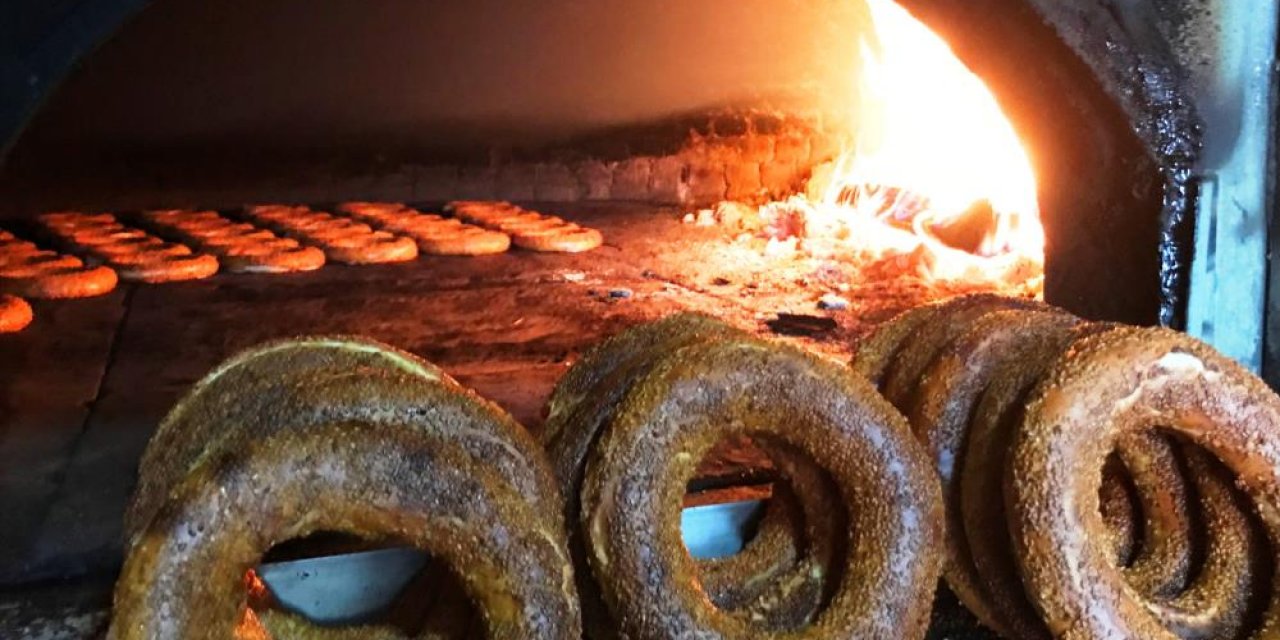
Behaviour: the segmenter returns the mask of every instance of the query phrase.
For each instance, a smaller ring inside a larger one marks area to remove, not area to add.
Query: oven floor
[[[37,319],[27,331],[0,339],[0,508],[6,516],[0,537],[0,631],[0,635],[27,637],[39,631],[28,624],[45,619],[56,637],[90,637],[102,624],[111,581],[121,559],[122,514],[133,487],[137,461],[158,420],[191,383],[233,352],[266,340],[302,334],[363,334],[412,351],[440,365],[461,382],[500,404],[531,430],[540,429],[542,405],[557,380],[583,349],[626,327],[682,310],[702,311],[768,336],[779,312],[830,319],[835,324],[810,335],[782,337],[835,357],[847,358],[852,341],[892,314],[946,292],[911,277],[851,277],[837,265],[809,259],[767,257],[752,244],[733,240],[721,229],[682,224],[678,211],[621,203],[548,207],[544,210],[603,230],[607,246],[583,255],[552,255],[517,251],[485,258],[423,258],[410,264],[380,267],[330,266],[316,273],[287,276],[223,275],[202,282],[155,286],[127,286],[99,299],[35,304]],[[971,626],[943,608],[938,628],[948,638]],[[849,301],[845,310],[818,310],[819,297],[836,292]]]

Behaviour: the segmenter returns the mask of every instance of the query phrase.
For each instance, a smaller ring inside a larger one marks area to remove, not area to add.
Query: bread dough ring
[[[863,379],[836,365],[792,349],[744,338],[691,345],[662,355],[628,393],[592,451],[583,488],[581,525],[588,545],[591,570],[626,637],[774,637],[742,619],[712,606],[698,584],[696,568],[684,549],[679,530],[680,498],[699,461],[723,436],[745,432],[768,449],[793,447],[826,471],[847,503],[845,510],[854,524],[840,561],[844,575],[823,614],[811,626],[786,634],[791,638],[864,637],[923,638],[940,567],[942,503],[927,461],[912,441],[906,422]]]
[[[271,231],[248,224],[234,222],[214,212],[162,212],[149,214],[148,218],[153,224],[171,231],[217,256],[224,270],[234,273],[261,273],[278,274],[313,271],[322,268],[326,261],[324,253],[313,247],[302,247],[296,240],[281,237]]]
[[[33,310],[29,304],[21,298],[15,296],[0,294],[0,334],[9,333],[15,333],[21,331],[31,324],[34,318]]]
[[[414,239],[423,253],[434,255],[449,255],[472,256],[495,254],[507,251],[511,244],[511,238],[503,233],[489,230],[457,220],[419,212],[400,205],[379,205],[368,203],[348,203],[340,209],[358,220]]]
[[[193,253],[190,248],[182,244],[162,242],[156,239],[155,243],[142,248],[117,248],[98,252],[101,257],[114,267],[133,265],[148,262],[152,262],[163,258],[192,257]]]
[[[458,201],[449,204],[445,207],[461,220],[510,235],[512,244],[532,251],[574,253],[588,251],[599,247],[603,242],[602,234],[594,229],[585,228],[557,217],[526,211],[510,203],[500,202],[488,203],[484,202]]]
[[[1187,336],[1163,329],[1118,328],[1074,342],[1071,351],[1058,361],[1031,394],[1023,425],[1015,440],[1006,486],[1012,508],[1011,533],[1022,564],[1023,580],[1049,628],[1061,638],[1136,637],[1164,640],[1177,637],[1143,599],[1126,586],[1124,573],[1108,563],[1098,547],[1085,542],[1103,526],[1097,507],[1098,479],[1086,469],[1101,468],[1103,458],[1122,435],[1158,427],[1168,429],[1199,444],[1228,467],[1264,517],[1260,519],[1273,548],[1268,553],[1274,560],[1280,535],[1280,522],[1273,518],[1280,495],[1280,400],[1266,385],[1233,362]],[[1267,624],[1273,625],[1278,598],[1274,581],[1265,594],[1270,603]]]
[[[237,273],[264,273],[277,274],[316,271],[326,265],[326,257],[320,249],[313,247],[300,247],[295,242],[293,247],[278,247],[270,244],[266,245],[239,247],[228,247],[221,260],[229,271]]]
[[[580,227],[576,225],[569,224],[558,228],[533,231],[511,231],[512,244],[528,250],[543,252],[578,253],[593,250],[603,244],[603,235],[597,230]]]
[[[199,255],[160,255],[150,259],[143,258],[136,261],[130,261],[122,264],[117,262],[112,263],[122,279],[153,284],[196,280],[211,277],[219,271],[219,262],[214,256],[206,254]]]
[[[65,266],[67,267],[46,268],[27,276],[8,275],[13,272],[0,271],[0,293],[7,293],[21,297],[35,299],[65,299],[94,297],[109,293],[116,287],[118,280],[116,272],[106,267]]]
[[[332,240],[326,243],[322,243],[322,247],[328,258],[345,264],[356,265],[384,264],[410,261],[418,258],[418,246],[413,239],[394,235],[384,232],[378,232],[358,235],[341,240]]]

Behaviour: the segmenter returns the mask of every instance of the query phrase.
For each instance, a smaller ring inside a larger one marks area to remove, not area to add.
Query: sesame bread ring
[[[1042,310],[1019,310],[993,311],[978,318],[953,341],[944,347],[920,378],[916,402],[907,408],[906,415],[938,474],[946,507],[947,529],[944,575],[948,585],[960,600],[985,626],[1010,635],[1002,624],[999,609],[991,604],[975,568],[963,527],[960,474],[969,440],[970,422],[983,393],[1000,367],[1026,356],[1019,349],[1028,343],[1026,337],[1040,332],[1065,330],[1079,321],[1064,311],[1046,307]]]
[[[1163,329],[1117,328],[1076,341],[1029,395],[1022,427],[1015,438],[1005,486],[1011,509],[1010,528],[1027,589],[1053,635],[1064,639],[1124,637],[1169,640],[1178,637],[1146,600],[1127,586],[1123,572],[1109,563],[1101,549],[1093,543],[1104,525],[1098,512],[1098,470],[1115,443],[1125,435],[1160,428],[1197,444],[1228,467],[1258,512],[1271,548],[1267,555],[1275,563],[1280,535],[1280,520],[1274,516],[1280,506],[1280,400],[1265,384],[1237,364],[1190,337]],[[1276,629],[1280,595],[1274,580],[1265,589],[1265,629]],[[1212,531],[1221,525],[1211,520],[1205,524]]]
[[[1048,631],[1022,585],[1019,568],[1010,537],[1004,491],[1004,471],[1007,465],[1009,447],[1020,424],[1022,400],[1063,352],[1078,338],[1100,329],[1098,325],[1080,324],[1075,326],[1045,327],[1039,331],[1025,335],[1013,357],[995,371],[973,415],[961,475],[963,530],[971,557],[982,581],[982,591],[990,603],[986,609],[999,611],[1000,630],[1006,637],[1033,640],[1049,639]],[[1120,502],[1135,497],[1128,492],[1129,485],[1117,483],[1104,492],[1114,501],[1107,508],[1113,519],[1124,518],[1123,509],[1128,505],[1135,513],[1127,520],[1141,519],[1140,508]],[[1106,538],[1113,560],[1133,544],[1133,531],[1118,533],[1109,529]],[[1127,472],[1114,454],[1105,468],[1107,480],[1128,482]]]
[[[871,333],[860,340],[856,345],[852,366],[878,388],[883,389],[884,379],[895,358],[913,332],[928,321],[942,308],[942,304],[932,304],[915,307],[879,324]]]
[[[435,367],[411,355],[359,338],[313,337],[271,343],[237,355],[202,379],[162,422],[143,456],[137,493],[125,518],[130,548],[117,588],[111,637],[227,637],[244,612],[243,577],[273,543],[322,530],[344,532],[369,540],[394,539],[428,551],[458,577],[483,618],[485,637],[579,639],[581,631],[554,483],[538,444],[505,413],[462,388]]]
[[[947,536],[948,558],[945,573],[949,587],[986,626],[1001,630],[1000,606],[990,603],[972,558],[963,524],[960,471],[965,459],[971,421],[980,398],[997,371],[1004,366],[1022,366],[1029,354],[1022,351],[1034,344],[1026,338],[1038,332],[1064,330],[1078,322],[1066,313],[1048,308],[1042,311],[1030,310],[997,311],[981,316],[959,337],[945,347],[921,377],[908,418],[930,454],[941,479],[951,535]],[[1189,487],[1171,443],[1161,438],[1140,434],[1127,438],[1119,449],[1119,457],[1135,479],[1134,485],[1145,516],[1141,556],[1125,572],[1131,587],[1152,597],[1169,597],[1184,590],[1192,563],[1194,537]]]
[[[21,331],[31,324],[34,317],[32,307],[22,298],[10,295],[0,294],[0,334],[9,333],[15,333]]]
[[[157,255],[149,259],[131,260],[124,264],[113,262],[112,266],[118,271],[119,277],[127,281],[156,284],[204,279],[215,275],[219,269],[219,262],[214,256],[206,254],[198,255]]]
[[[337,262],[353,265],[382,264],[410,261],[418,258],[418,246],[411,238],[395,236],[384,232],[375,232],[345,239],[332,241],[324,245],[323,249],[327,257]]]
[[[581,638],[575,601],[562,584],[564,558],[555,538],[537,529],[538,513],[492,469],[477,462],[457,446],[397,429],[374,429],[358,424],[336,424],[281,434],[269,440],[243,442],[233,457],[222,454],[199,465],[174,489],[169,503],[130,551],[117,584],[109,639],[122,640],[161,637],[209,639],[230,637],[243,614],[244,596],[239,582],[275,541],[301,537],[317,531],[338,531],[372,539],[391,537],[425,550],[452,567],[484,616],[486,637],[568,640]]]
[[[0,270],[0,293],[6,293],[32,299],[64,299],[93,297],[109,293],[116,287],[118,280],[116,272],[108,267],[67,266],[55,268],[44,268],[28,276],[20,276],[10,275],[12,271]]]
[[[690,346],[661,355],[650,372],[632,387],[591,454],[583,489],[581,525],[588,542],[591,569],[625,637],[816,638],[847,637],[923,639],[940,568],[942,506],[936,482],[904,419],[861,378],[845,368],[794,349],[749,339],[733,339]],[[792,448],[824,470],[846,503],[837,505],[852,521],[838,564],[841,577],[828,605],[809,626],[782,634],[771,633],[711,604],[697,582],[695,563],[684,549],[679,530],[680,498],[700,459],[723,437],[744,432],[766,448]]]
[[[785,492],[794,485],[795,505],[776,497],[754,541],[730,560],[700,562],[700,579],[707,581],[707,591],[718,606],[755,619],[766,629],[791,628],[808,622],[827,594],[834,545],[842,536],[843,517],[827,502],[830,493],[822,477],[783,448],[768,451],[774,465],[788,475],[785,484],[775,484],[775,491]],[[708,340],[746,335],[723,323],[698,314],[686,313],[624,331],[588,351],[561,379],[551,397],[542,436],[565,497],[565,517],[570,524],[579,522],[582,481],[590,451],[630,387],[650,370],[657,355]],[[585,568],[576,572],[586,628],[590,637],[610,637],[615,626],[587,566],[585,541],[579,528],[570,526],[570,548],[576,566]],[[799,523],[794,526],[777,512],[779,507],[799,507]],[[809,540],[807,553],[799,549],[804,540]]]
[[[1042,309],[1046,306],[1037,301],[986,294],[979,294],[958,297],[941,303],[935,314],[908,335],[886,374],[882,390],[887,399],[905,413],[914,401],[918,384],[925,370],[947,344],[966,331],[972,322],[992,311],[1007,309]]]

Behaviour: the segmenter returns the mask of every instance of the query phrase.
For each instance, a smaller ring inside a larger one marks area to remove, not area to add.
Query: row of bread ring
[[[349,202],[339,206],[339,211],[359,221],[387,231],[413,238],[422,252],[431,255],[449,255],[472,256],[502,253],[508,250],[512,239],[504,233],[490,230],[453,219],[425,213],[398,203]]]
[[[915,640],[925,637],[941,563],[942,508],[937,481],[903,417],[850,368],[786,346],[765,342],[703,315],[683,314],[623,332],[589,351],[562,377],[551,397],[542,438],[560,482],[587,638],[888,638]],[[748,435],[781,473],[757,533],[740,553],[726,560],[694,560],[681,543],[681,499],[705,455],[726,438]]]
[[[17,296],[0,293],[0,334],[18,332],[30,325],[34,317],[32,308],[27,301]],[[14,248],[19,242],[15,236],[0,228],[0,269],[2,269],[6,262],[5,256],[18,253]],[[30,251],[34,251],[35,247],[31,244]]]
[[[482,638],[581,640],[581,623],[554,478],[539,444],[504,411],[464,388],[438,368],[410,354],[368,340],[345,337],[309,337],[269,343],[236,355],[213,370],[176,404],[154,432],[139,465],[139,480],[125,517],[126,558],[116,585],[110,639],[158,638],[407,637],[393,626],[372,623],[335,629],[318,628],[285,611],[247,609],[245,574],[275,543],[322,530],[373,541],[392,540],[424,550],[461,582],[460,597],[444,597],[431,604],[415,601],[422,614],[407,636],[463,638],[473,601]]]
[[[144,213],[143,217],[154,229],[217,256],[227,271],[238,273],[287,273],[313,271],[325,265],[325,254],[317,248],[303,246],[296,240],[281,237],[271,231],[246,223],[234,221],[214,211],[165,210]]]
[[[447,204],[445,210],[462,221],[507,234],[515,246],[534,251],[572,253],[589,251],[600,246],[603,241],[602,234],[597,230],[581,226],[558,217],[526,210],[508,202],[470,201],[455,201]]]
[[[254,205],[246,207],[246,216],[252,221],[308,244],[317,246],[323,250],[328,259],[339,263],[357,265],[394,263],[415,260],[418,255],[418,247],[413,239],[374,229],[366,224],[354,221],[349,218],[312,210],[306,207],[283,205]]]
[[[1260,627],[1275,628],[1280,590],[1269,574],[1280,545],[1280,523],[1259,516],[1280,509],[1280,400],[1255,376],[1200,342],[1173,331],[1084,322],[1061,310],[1031,301],[971,295],[913,310],[885,324],[858,346],[855,364],[907,417],[941,478],[948,530],[944,574],[951,589],[984,624],[1008,638],[1250,638]]]
[[[140,229],[124,225],[110,213],[92,214],[71,212],[41,214],[39,221],[44,227],[63,247],[89,262],[106,264],[116,271],[121,279],[132,282],[159,283],[204,279],[215,275],[219,269],[219,261],[213,255],[193,253],[190,248],[182,244],[167,242]]]
[[[34,243],[18,238],[6,231],[0,230],[0,293],[31,299],[58,299],[91,297],[106,294],[113,290],[119,281],[115,271],[106,266],[87,266],[80,258],[42,249]],[[18,303],[9,302],[10,312],[25,316]]]

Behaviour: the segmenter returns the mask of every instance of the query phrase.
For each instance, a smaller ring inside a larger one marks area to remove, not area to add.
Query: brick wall
[[[738,109],[708,112],[602,131],[596,134],[534,149],[495,148],[432,162],[416,159],[286,168],[271,165],[234,172],[204,169],[196,157],[189,165],[165,164],[150,168],[132,167],[83,178],[50,175],[50,181],[26,180],[0,185],[6,203],[0,218],[62,208],[124,210],[166,207],[234,208],[246,202],[270,201],[320,203],[348,200],[379,200],[430,203],[459,199],[497,199],[546,202],[629,201],[688,207],[709,205],[724,200],[760,202],[801,192],[814,167],[838,156],[844,136],[817,114],[793,115],[771,110]]]

